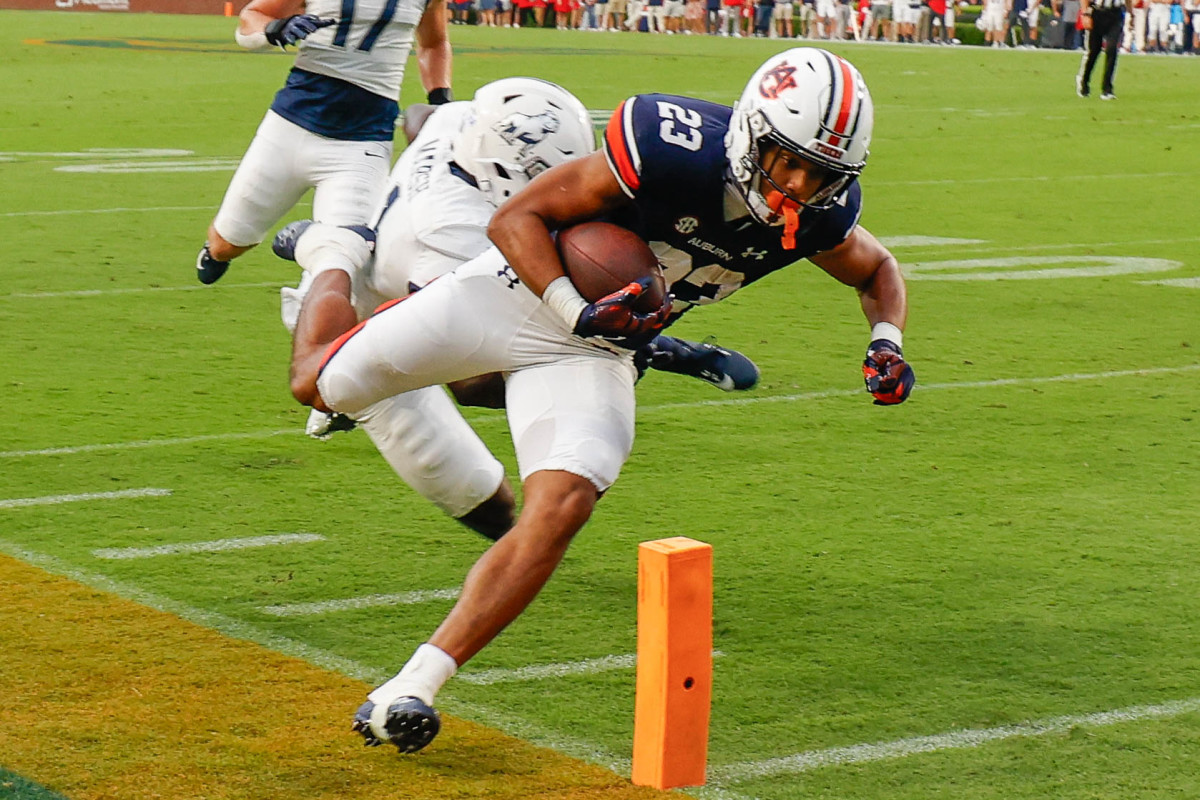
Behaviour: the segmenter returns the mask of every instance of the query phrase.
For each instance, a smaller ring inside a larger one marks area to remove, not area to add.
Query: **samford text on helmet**
[[[521,77],[501,79],[483,86],[474,94],[472,115],[453,144],[454,160],[475,178],[481,191],[497,206],[539,174],[556,165],[593,152],[595,148],[595,137],[587,110],[575,96],[556,84],[538,79]]]
[[[762,142],[773,142],[831,171],[833,178],[801,205],[818,210],[831,207],[865,166],[873,125],[873,104],[861,74],[849,62],[822,49],[802,47],[790,49],[767,60],[753,75],[734,108],[726,143],[732,182],[755,218],[764,223],[777,218],[773,210],[769,208],[760,185],[766,177],[760,162]]]

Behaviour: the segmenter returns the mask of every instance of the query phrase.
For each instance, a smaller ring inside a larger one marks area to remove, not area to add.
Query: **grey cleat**
[[[384,736],[380,737],[370,722],[375,709],[375,703],[369,700],[360,707],[355,714],[352,729],[363,736],[366,746],[378,746],[386,742],[396,746],[401,753],[417,752],[429,744],[436,736],[440,729],[440,718],[437,711],[416,697],[401,697],[389,704],[383,724]]]

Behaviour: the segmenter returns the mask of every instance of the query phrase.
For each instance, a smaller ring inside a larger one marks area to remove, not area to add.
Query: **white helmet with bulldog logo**
[[[595,150],[595,136],[587,110],[575,96],[556,84],[538,79],[519,77],[502,79],[480,87],[474,95],[471,117],[453,144],[453,159],[474,177],[479,187],[494,205],[498,206],[540,173],[560,163],[591,153]]]
[[[772,142],[830,171],[830,178],[815,194],[803,201],[791,198],[803,206],[819,210],[833,206],[865,165],[873,126],[873,103],[860,72],[846,60],[822,49],[803,47],[788,50],[767,60],[752,76],[734,108],[726,141],[731,181],[756,219],[764,223],[776,218],[760,187],[767,176],[761,161],[762,143]]]

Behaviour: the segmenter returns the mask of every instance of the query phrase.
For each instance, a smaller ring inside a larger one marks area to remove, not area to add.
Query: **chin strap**
[[[791,250],[796,248],[796,239],[795,235],[799,228],[799,211],[800,207],[798,203],[777,190],[772,190],[764,198],[771,212],[777,215],[782,214],[784,218],[784,228],[781,240],[781,244],[785,250]]]

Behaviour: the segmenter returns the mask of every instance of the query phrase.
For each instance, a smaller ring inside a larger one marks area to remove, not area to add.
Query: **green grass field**
[[[751,355],[764,371],[761,387],[736,398],[673,375],[652,374],[639,385],[638,441],[627,467],[539,600],[442,692],[444,710],[628,774],[633,718],[633,669],[608,667],[635,650],[636,543],[681,534],[714,544],[716,669],[708,786],[687,793],[716,800],[1194,798],[1200,781],[1200,659],[1195,646],[1200,616],[1200,263],[1196,225],[1200,59],[1121,57],[1115,103],[1073,96],[1077,56],[1063,52],[839,45],[872,87],[878,122],[864,184],[864,225],[891,245],[909,275],[911,311],[904,349],[920,381],[909,403],[889,410],[871,405],[858,372],[868,332],[852,292],[802,263],[681,321],[679,335],[717,338]],[[219,285],[201,288],[192,275],[195,254],[235,165],[291,63],[288,57],[240,53],[224,18],[0,12],[0,182],[0,326],[7,418],[0,453],[0,551],[248,639],[270,643],[370,682],[389,677],[442,618],[451,600],[372,606],[355,598],[454,589],[485,544],[406,490],[360,432],[317,443],[301,435],[305,413],[287,394],[287,336],[278,319],[278,288],[298,275],[264,248],[237,261]],[[597,111],[640,91],[673,91],[728,103],[778,42],[453,28],[457,95],[495,78],[529,73],[563,83]],[[95,551],[303,533],[323,537],[259,548],[113,559]],[[468,411],[467,416],[516,474],[502,414]],[[422,98],[413,67],[402,100]],[[556,677],[524,668],[567,664]]]

